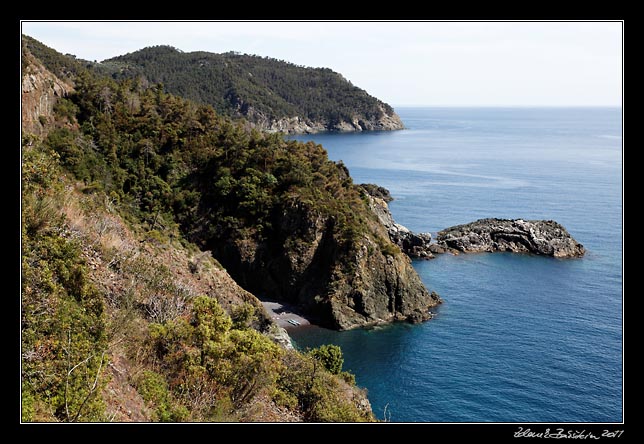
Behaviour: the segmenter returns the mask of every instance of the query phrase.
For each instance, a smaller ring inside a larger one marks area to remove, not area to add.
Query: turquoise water
[[[414,266],[428,288],[437,291],[445,301],[432,321],[419,325],[398,324],[377,329],[336,332],[315,327],[299,329],[291,333],[298,347],[305,348],[331,342],[343,346],[346,368],[356,374],[357,384],[366,388],[376,416],[403,422],[622,422],[622,162],[621,109],[607,108],[397,108],[408,130],[360,134],[326,134],[300,137],[323,144],[333,160],[344,160],[356,182],[374,182],[389,189],[396,200],[389,205],[396,220],[414,231],[432,231],[486,217],[553,219],[563,224],[589,251],[583,259],[565,260],[513,254],[443,255],[432,261],[414,261]]]

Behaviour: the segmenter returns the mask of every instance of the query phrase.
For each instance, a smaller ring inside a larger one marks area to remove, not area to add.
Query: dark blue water
[[[445,301],[434,320],[420,325],[399,324],[378,329],[338,332],[312,327],[291,332],[296,344],[303,348],[328,343],[340,344],[345,352],[345,368],[355,373],[358,385],[366,387],[375,414],[395,422],[622,422],[622,164],[621,109],[607,108],[514,108],[402,108],[397,110],[408,129],[403,131],[360,134],[328,134],[303,137],[323,144],[333,160],[344,160],[356,182],[373,182],[389,188],[396,200],[389,205],[396,220],[414,231],[433,231],[485,217],[553,219],[563,224],[589,251],[583,259],[565,260],[513,254],[443,255],[434,260],[413,262],[427,287],[438,292]]]

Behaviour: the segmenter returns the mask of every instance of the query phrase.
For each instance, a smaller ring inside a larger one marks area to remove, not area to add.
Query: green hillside
[[[243,116],[252,122],[259,122],[265,119],[269,122],[284,118],[298,116],[310,122],[320,122],[330,130],[343,122],[350,122],[357,119],[367,122],[376,122],[386,116],[396,116],[392,108],[351,83],[339,74],[327,68],[309,68],[270,58],[234,53],[215,54],[206,52],[185,53],[169,46],[156,46],[104,61],[98,69],[110,73],[115,78],[143,76],[151,83],[163,83],[167,91],[200,103],[212,105],[218,113],[230,116]]]
[[[23,36],[23,44],[53,73],[62,78],[75,77],[82,69],[88,69],[100,76],[110,77],[117,80],[136,79],[146,85],[162,83],[166,91],[202,104],[209,104],[221,115],[236,118],[242,117],[258,129],[296,133],[326,131],[394,130],[403,128],[403,123],[391,107],[348,81],[340,74],[326,68],[310,68],[271,58],[234,53],[217,54],[205,52],[186,53],[169,46],[150,47],[98,63],[77,59],[71,55],[63,55],[28,36]]]
[[[352,375],[341,372],[341,353],[333,349],[333,360],[323,348],[305,354],[283,348],[271,340],[276,328],[256,298],[238,286],[211,255],[197,247],[220,236],[251,231],[262,237],[270,233],[269,214],[283,202],[303,199],[312,192],[313,173],[319,169],[323,183],[340,187],[336,165],[328,160],[319,146],[283,142],[279,136],[267,136],[217,115],[213,109],[128,80],[116,82],[81,68],[69,73],[66,58],[50,52],[50,61],[74,79],[74,93],[56,99],[53,114],[42,120],[42,136],[23,131],[22,196],[22,421],[362,421],[374,419],[363,392],[355,387]],[[23,78],[50,78],[38,60],[23,49]],[[42,89],[28,92],[39,97],[53,97],[46,80]],[[204,204],[213,211],[211,221],[202,217]],[[350,204],[339,196],[335,212]],[[319,204],[331,204],[328,193]],[[291,174],[289,165],[302,165]],[[236,211],[232,198],[240,201]]]

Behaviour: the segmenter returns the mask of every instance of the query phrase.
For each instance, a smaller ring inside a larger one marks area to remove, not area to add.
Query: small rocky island
[[[472,223],[451,227],[439,232],[437,236],[437,243],[440,247],[450,250],[455,250],[466,253],[491,252],[504,252],[527,253],[563,258],[582,257],[585,252],[585,248],[573,238],[561,224],[551,220],[535,220],[486,218],[478,220]]]
[[[387,205],[393,198],[387,189],[371,184],[362,184],[361,186],[367,195],[370,208],[387,230],[390,240],[400,247],[402,251],[412,258],[432,259],[434,255],[447,252],[456,253],[504,252],[527,253],[562,258],[582,257],[585,253],[585,248],[573,238],[561,224],[551,220],[533,220],[488,218],[444,229],[438,233],[435,243],[430,233],[414,233],[405,227],[395,222]]]

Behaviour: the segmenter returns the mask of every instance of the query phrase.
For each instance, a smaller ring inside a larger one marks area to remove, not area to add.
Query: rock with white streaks
[[[585,254],[585,248],[573,238],[563,226],[553,220],[542,220],[504,219],[489,218],[478,220],[472,223],[450,227],[439,232],[436,239],[439,246],[445,249],[468,253],[507,251],[507,252],[528,253],[563,258],[580,257]]]

